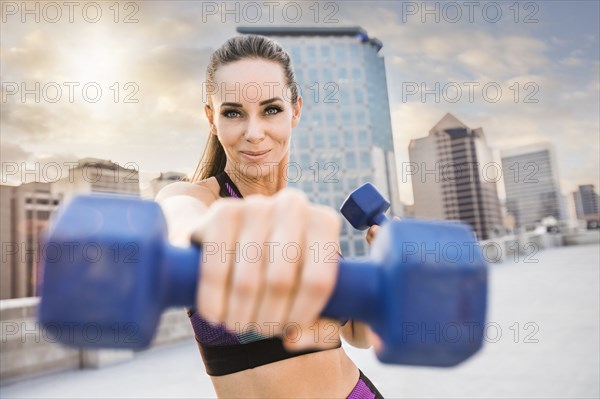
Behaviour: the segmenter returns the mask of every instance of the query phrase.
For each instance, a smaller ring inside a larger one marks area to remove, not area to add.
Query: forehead
[[[275,62],[261,59],[244,59],[220,67],[215,73],[215,83],[217,87],[212,88],[213,100],[217,103],[226,102],[249,103],[255,103],[275,97],[281,97],[284,99],[289,99],[289,87],[286,87],[286,82],[282,66]]]

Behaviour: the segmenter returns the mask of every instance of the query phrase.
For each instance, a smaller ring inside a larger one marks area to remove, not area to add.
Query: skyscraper
[[[517,228],[531,229],[545,217],[552,216],[559,220],[565,220],[565,213],[560,190],[558,171],[553,146],[549,143],[538,143],[530,145],[502,151],[502,167],[504,174],[504,181],[506,192],[506,202],[507,212],[514,216]]]
[[[294,131],[291,152],[291,163],[288,184],[300,188],[307,193],[311,201],[327,205],[338,209],[347,195],[365,182],[372,182],[391,202],[391,213],[398,216],[402,213],[398,190],[384,60],[379,53],[383,43],[371,37],[360,27],[311,28],[239,27],[238,33],[271,36],[290,53],[303,100],[302,120]],[[362,255],[367,252],[363,232],[355,232],[348,223],[344,223],[340,243],[343,255]]]
[[[595,190],[594,185],[589,184],[587,185],[582,185],[578,186],[578,190],[573,193],[575,203],[576,213],[578,219],[583,219],[588,216],[596,215],[600,213],[599,206],[599,197]]]
[[[412,176],[412,183],[414,198],[414,215],[421,218],[459,220],[470,224],[479,239],[487,239],[502,228],[501,212],[496,187],[499,176],[499,166],[493,163],[491,152],[486,143],[482,128],[471,129],[448,112],[431,130],[428,136],[410,141],[409,148],[410,165],[407,169]]]

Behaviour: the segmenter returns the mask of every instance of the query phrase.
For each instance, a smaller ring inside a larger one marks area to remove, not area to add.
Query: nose
[[[252,143],[258,143],[262,141],[265,137],[265,133],[263,123],[258,119],[260,118],[252,117],[249,120],[246,131],[244,136],[246,140]]]

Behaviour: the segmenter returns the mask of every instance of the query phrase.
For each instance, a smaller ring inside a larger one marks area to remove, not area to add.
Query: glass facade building
[[[291,148],[291,165],[289,171],[288,186],[301,188],[312,201],[339,209],[347,195],[365,182],[372,182],[391,203],[391,214],[401,215],[387,88],[384,60],[379,54],[382,44],[377,39],[369,38],[366,32],[359,27],[339,28],[240,28],[238,32],[244,34],[256,34],[270,37],[279,43],[290,53],[303,100],[303,109],[300,123],[294,130]],[[348,223],[344,221],[340,243],[343,256],[361,256],[367,253],[367,245],[364,239],[365,232],[356,232]]]

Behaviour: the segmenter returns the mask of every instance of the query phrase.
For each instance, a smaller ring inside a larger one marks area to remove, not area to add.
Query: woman
[[[202,243],[203,251],[196,309],[188,310],[205,366],[219,397],[266,397],[374,398],[382,396],[341,348],[340,334],[355,347],[368,348],[378,339],[364,324],[351,320],[343,323],[318,317],[335,287],[340,219],[335,210],[309,203],[303,192],[286,187],[285,173],[288,165],[292,129],[299,123],[302,105],[289,55],[274,41],[262,36],[239,36],[229,40],[213,53],[206,74],[206,87],[210,88],[205,109],[211,130],[205,151],[191,182],[180,182],[165,186],[156,198],[166,214],[171,242],[180,245],[192,242]]]

